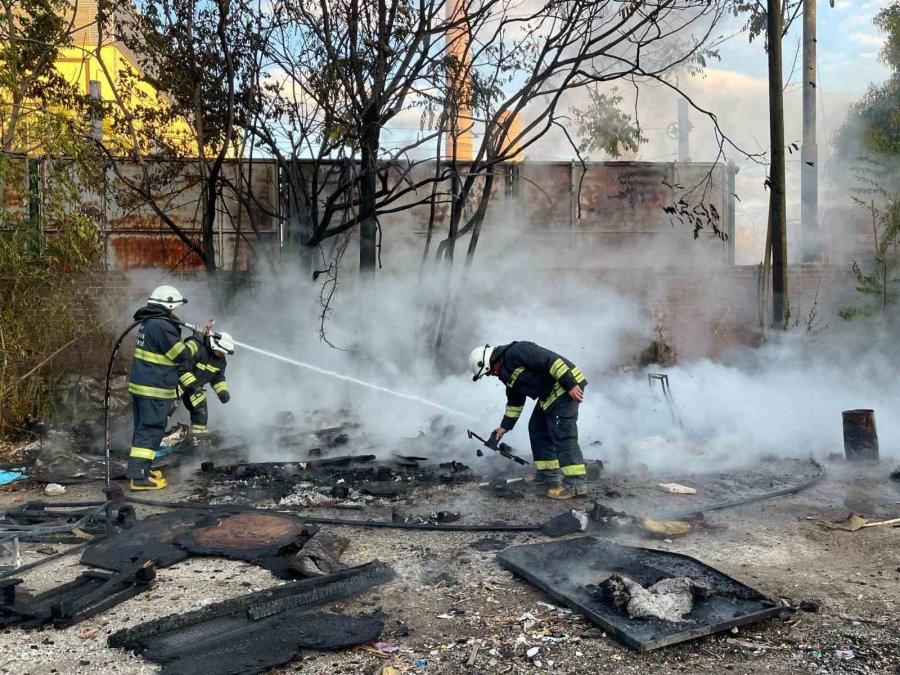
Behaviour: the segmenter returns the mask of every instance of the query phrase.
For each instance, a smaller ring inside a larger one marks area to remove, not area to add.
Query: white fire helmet
[[[232,336],[226,332],[220,332],[216,334],[211,334],[209,338],[210,346],[214,351],[224,352],[230,355],[234,354],[235,345]]]
[[[148,304],[161,306],[170,310],[174,310],[181,305],[188,302],[177,288],[167,285],[156,287],[152,292],[148,300]]]
[[[491,370],[490,358],[493,351],[490,345],[485,345],[478,347],[471,352],[469,358],[469,366],[473,373],[473,381],[477,381]]]

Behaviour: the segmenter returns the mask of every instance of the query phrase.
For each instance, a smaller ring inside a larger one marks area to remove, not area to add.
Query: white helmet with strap
[[[148,300],[148,304],[161,306],[167,309],[172,310],[183,304],[188,302],[177,288],[167,285],[156,287],[152,292]]]
[[[477,381],[491,370],[490,360],[493,350],[490,345],[486,345],[477,347],[470,353],[469,360],[469,366],[473,373],[473,381]]]
[[[232,337],[228,332],[210,333],[209,340],[210,346],[212,350],[226,353],[230,355],[234,355],[235,345]]]

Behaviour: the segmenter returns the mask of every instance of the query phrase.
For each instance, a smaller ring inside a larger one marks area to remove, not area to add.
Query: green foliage
[[[880,53],[880,59],[891,68],[892,74],[886,82],[871,85],[863,98],[852,105],[846,120],[836,136],[837,152],[846,159],[851,159],[862,153],[893,157],[900,157],[900,2],[896,1],[880,10],[873,22],[886,35],[886,42]]]
[[[839,311],[839,315],[846,320],[871,317],[877,313],[886,314],[896,301],[891,291],[900,281],[900,276],[896,269],[898,261],[897,246],[900,235],[900,192],[883,187],[884,183],[892,179],[893,168],[892,163],[869,159],[853,169],[859,185],[854,190],[853,201],[870,214],[872,220],[874,251],[871,265],[865,267],[857,261],[853,262],[852,269],[856,282],[856,291],[868,299],[863,307],[847,307]]]
[[[97,229],[86,215],[76,212],[60,212],[50,204],[47,215],[54,216],[54,232],[42,236],[40,225],[29,218],[17,217],[8,210],[0,214],[0,355],[0,433],[6,434],[18,430],[26,415],[33,413],[52,414],[54,386],[66,372],[70,372],[80,361],[70,356],[84,349],[84,343],[76,344],[72,351],[46,361],[57,350],[75,337],[93,331],[97,324],[87,307],[82,314],[75,311],[77,294],[84,275],[98,266],[101,248]]]
[[[583,110],[575,108],[571,110],[579,134],[583,139],[579,147],[580,152],[602,152],[613,158],[620,157],[625,151],[636,152],[640,144],[647,140],[642,135],[638,124],[634,122],[631,116],[622,112],[619,107],[624,99],[614,87],[610,94],[603,93],[594,88],[588,88],[589,106]]]

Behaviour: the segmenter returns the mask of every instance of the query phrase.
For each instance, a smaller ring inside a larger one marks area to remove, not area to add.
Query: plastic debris
[[[0,485],[5,485],[27,477],[24,469],[13,469],[9,470],[0,470]]]
[[[844,650],[835,650],[835,656],[841,659],[846,660],[850,660],[854,658],[855,654],[853,650],[846,649]]]
[[[532,659],[537,656],[541,648],[537,647],[533,647],[529,649],[528,649],[526,653],[527,658]]]
[[[44,494],[48,496],[60,496],[66,494],[66,488],[60,484],[54,483],[50,483],[46,485],[44,490]]]
[[[676,483],[663,483],[658,485],[658,489],[664,492],[672,494],[696,494],[697,492],[696,488],[691,487]]]
[[[635,524],[648,534],[659,537],[673,537],[682,536],[690,531],[691,527],[689,523],[682,521],[657,521],[646,518],[635,518]]]
[[[415,666],[418,668],[425,668],[427,665],[427,661],[423,659],[415,661]]]
[[[375,647],[380,651],[386,653],[391,653],[395,652],[399,650],[399,646],[386,642],[376,642]]]

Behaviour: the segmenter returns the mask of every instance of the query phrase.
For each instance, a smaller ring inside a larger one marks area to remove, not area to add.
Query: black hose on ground
[[[672,512],[651,516],[655,520],[682,520],[702,513],[727,509],[776,498],[799,492],[815,485],[823,479],[826,473],[825,467],[820,463],[811,459],[811,464],[817,467],[818,471],[813,477],[800,484],[775,491],[731,501],[723,502],[684,511]]]
[[[111,377],[115,359],[122,343],[124,339],[134,328],[142,323],[142,321],[135,321],[120,335],[113,348],[108,365],[105,382],[104,401],[104,434],[105,457],[105,486],[108,491],[111,485],[111,465],[110,432],[109,418],[111,391]]]

